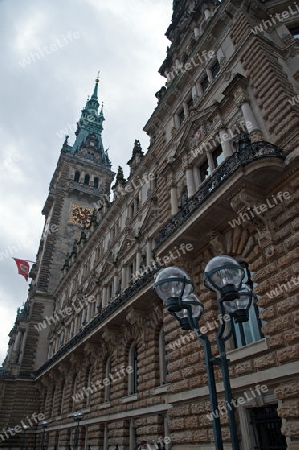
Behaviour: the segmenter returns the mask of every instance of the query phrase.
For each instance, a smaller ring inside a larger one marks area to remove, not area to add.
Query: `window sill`
[[[137,394],[132,394],[122,398],[122,403],[126,403],[137,400],[138,394],[136,393]]]
[[[110,407],[110,400],[109,402],[105,402],[105,403],[99,405],[98,408],[99,409],[105,409]]]
[[[157,395],[161,393],[164,393],[168,391],[168,388],[169,384],[165,384],[161,385],[153,389],[153,395]]]
[[[230,361],[231,362],[232,362],[243,359],[250,356],[255,355],[261,352],[268,350],[268,346],[266,338],[264,338],[260,340],[239,348],[227,352],[227,356]]]

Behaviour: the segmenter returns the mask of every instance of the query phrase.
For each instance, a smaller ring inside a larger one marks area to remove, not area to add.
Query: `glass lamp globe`
[[[204,310],[204,306],[203,305],[195,294],[191,293],[187,297],[183,298],[181,304],[182,302],[182,304],[184,308],[184,303],[191,306],[192,312],[192,317],[195,323],[196,324],[197,324]],[[190,330],[192,329],[189,322],[188,313],[187,309],[183,309],[175,314],[180,323],[181,328],[184,330]]]
[[[247,322],[249,318],[248,311],[252,302],[254,295],[252,291],[246,284],[242,284],[241,288],[239,291],[239,298],[231,301],[224,301],[223,304],[225,309],[227,313],[232,314],[237,322]]]
[[[234,259],[226,255],[220,255],[210,260],[205,269],[204,278],[204,285],[211,290],[219,292],[219,293],[224,300],[233,300],[239,297],[238,291],[241,286],[242,280],[244,276],[244,270]]]
[[[186,272],[179,268],[175,267],[169,267],[161,270],[158,274],[156,278],[154,286],[154,290],[159,297],[165,302],[167,307],[168,307],[170,299],[171,300],[175,301],[179,304],[181,299],[189,295],[193,290],[193,285],[189,277]],[[178,311],[182,309],[180,305],[179,309],[175,309]]]

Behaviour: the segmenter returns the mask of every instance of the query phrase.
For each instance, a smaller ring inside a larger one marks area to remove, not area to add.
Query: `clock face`
[[[90,223],[92,214],[93,214],[93,209],[88,207],[76,205],[77,204],[73,204],[71,209],[70,222],[74,224],[82,227],[86,226],[88,227]]]

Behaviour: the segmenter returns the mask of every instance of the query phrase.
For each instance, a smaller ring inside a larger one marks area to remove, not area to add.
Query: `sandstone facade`
[[[113,187],[114,199],[111,204],[106,198],[113,175],[107,163],[88,159],[99,143],[88,137],[74,154],[65,142],[43,213],[59,230],[43,239],[32,273],[32,284],[25,310],[20,311],[11,334],[11,341],[0,382],[2,407],[0,413],[1,428],[15,427],[34,413],[42,413],[49,425],[30,426],[26,433],[16,434],[0,442],[2,448],[19,448],[24,438],[29,448],[39,447],[43,438],[48,449],[68,449],[78,437],[79,449],[106,449],[111,447],[134,450],[137,442],[144,440],[151,444],[164,436],[169,450],[214,449],[206,370],[202,346],[191,332],[182,331],[153,292],[154,275],[161,267],[175,265],[187,271],[206,309],[201,321],[212,343],[213,356],[218,356],[215,335],[220,320],[215,296],[204,287],[203,274],[207,261],[218,254],[227,254],[248,265],[258,302],[252,309],[250,322],[242,332],[236,325],[234,338],[226,344],[234,400],[240,399],[236,413],[241,449],[268,448],[261,440],[268,427],[280,449],[299,450],[299,265],[298,261],[299,223],[298,191],[299,139],[299,107],[294,99],[298,92],[298,40],[294,37],[299,26],[299,12],[292,2],[182,1],[174,2],[173,18],[166,34],[172,42],[159,72],[169,80],[156,94],[158,106],[144,127],[152,140],[145,156],[137,140],[130,161],[130,176],[126,181],[120,168]],[[227,450],[231,448],[221,371],[215,367],[222,431]],[[70,213],[73,204],[96,209],[86,230],[70,221]],[[79,411],[83,413],[82,421],[76,422],[72,416]],[[86,173],[92,173],[90,184],[84,184]],[[100,187],[91,184],[95,177],[101,181]]]

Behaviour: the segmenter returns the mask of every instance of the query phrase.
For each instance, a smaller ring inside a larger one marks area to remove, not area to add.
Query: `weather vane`
[[[96,80],[97,84],[99,82],[99,78],[100,70],[97,72],[97,76]]]

